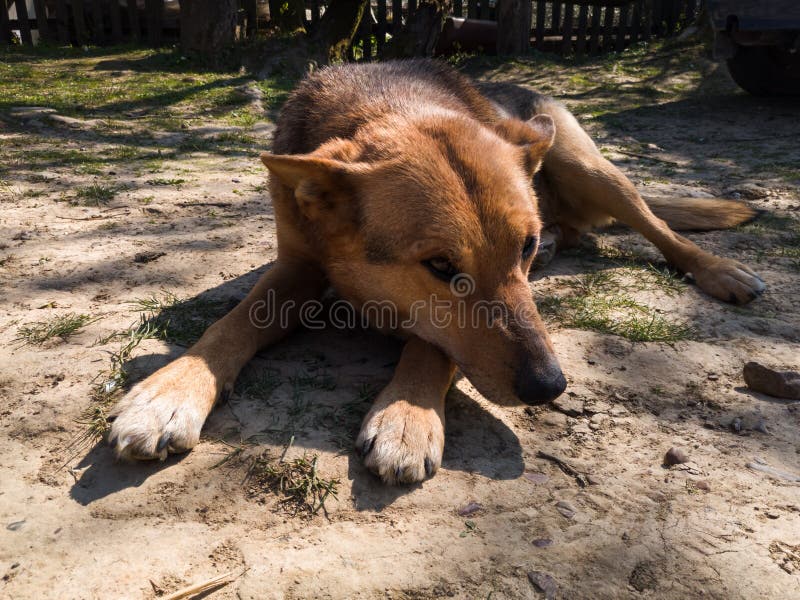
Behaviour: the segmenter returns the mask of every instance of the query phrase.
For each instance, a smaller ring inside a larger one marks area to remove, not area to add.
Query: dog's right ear
[[[262,153],[260,157],[272,176],[277,178],[282,184],[292,189],[301,211],[306,217],[312,220],[333,216],[344,218],[354,217],[356,212],[353,200],[357,177],[369,167],[363,163],[350,163],[339,160],[312,155],[277,155]]]

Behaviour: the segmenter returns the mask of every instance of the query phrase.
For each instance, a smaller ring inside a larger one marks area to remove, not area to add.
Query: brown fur
[[[189,352],[136,386],[120,403],[110,437],[121,456],[164,457],[171,451],[184,451],[196,443],[202,423],[218,396],[231,387],[240,369],[258,349],[284,336],[300,318],[296,308],[289,311],[290,322],[259,327],[252,320],[253,311],[272,289],[281,303],[317,298],[329,283],[356,308],[375,301],[393,303],[404,325],[393,331],[409,339],[394,377],[365,418],[356,446],[368,466],[388,483],[419,481],[437,470],[442,457],[445,394],[457,365],[486,396],[497,401],[543,402],[561,394],[566,384],[547,333],[532,300],[527,276],[534,256],[522,252],[529,240],[533,249],[545,226],[557,226],[564,232],[580,232],[615,219],[634,227],[659,247],[669,261],[693,275],[700,288],[721,299],[745,303],[763,290],[763,284],[746,266],[708,254],[675,233],[650,210],[628,179],[603,157],[566,109],[551,99],[509,86],[477,88],[467,79],[438,62],[412,61],[327,68],[302,82],[282,109],[271,154],[261,155],[271,174],[270,189],[275,209],[279,249],[277,263],[237,308],[212,327]],[[501,318],[482,318],[478,323],[437,323],[436,302],[442,299],[471,312],[487,305],[501,308]],[[678,224],[707,226],[713,220],[697,205],[680,201],[657,209]],[[469,294],[461,292],[442,270],[470,275]]]

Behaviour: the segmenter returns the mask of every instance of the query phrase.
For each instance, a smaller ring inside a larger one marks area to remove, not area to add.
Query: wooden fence
[[[177,42],[179,34],[178,0],[0,0],[0,43],[33,44],[35,39],[64,44],[116,44],[130,42],[158,46]],[[611,51],[619,51],[636,42],[671,35],[696,18],[701,0],[575,0],[571,2],[548,0],[532,0],[531,45],[538,50],[566,54],[595,54]],[[418,0],[371,0],[371,10],[366,12],[350,53],[353,60],[369,60],[382,57],[388,37],[397,33],[416,10]],[[490,40],[497,0],[453,0],[453,18],[479,19]],[[241,0],[239,15],[239,38],[253,35],[269,24],[266,3],[262,0]],[[306,13],[309,27],[313,28],[324,12],[325,0],[308,0]],[[482,50],[488,52],[495,51],[489,42]]]

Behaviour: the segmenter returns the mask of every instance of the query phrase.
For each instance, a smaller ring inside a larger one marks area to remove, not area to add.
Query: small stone
[[[613,408],[611,404],[607,402],[599,400],[596,400],[588,402],[584,405],[584,412],[585,412],[591,415],[595,415],[599,413],[609,413]]]
[[[602,483],[602,479],[595,475],[590,473],[586,475],[586,479],[589,484],[592,485],[599,485]]]
[[[597,413],[592,416],[589,423],[589,427],[594,430],[597,430],[602,428],[608,419],[608,416],[602,413]]]
[[[612,407],[609,411],[609,415],[613,417],[622,417],[628,414],[628,410],[623,406],[617,405]]]
[[[711,490],[710,484],[707,481],[703,480],[699,480],[694,482],[694,486],[698,489],[703,491],[708,492]]]
[[[575,424],[571,429],[572,434],[584,435],[588,435],[592,433],[592,429],[590,428],[589,423],[584,421],[580,421]]]
[[[559,501],[555,504],[557,509],[566,519],[572,519],[575,515],[577,511],[572,504],[566,501]]]
[[[756,200],[768,197],[770,194],[770,190],[756,183],[746,182],[724,190],[724,195],[731,196],[737,199],[742,198],[752,200]]]
[[[764,513],[765,516],[770,519],[777,519],[780,517],[780,513],[777,512],[772,510],[766,510]]]
[[[540,592],[544,593],[545,597],[545,600],[555,600],[558,588],[554,579],[548,574],[538,571],[529,571],[527,576],[532,585]]]
[[[566,428],[568,421],[567,416],[559,412],[549,411],[544,414],[542,418],[542,422],[547,425],[560,428],[562,429]]]
[[[730,427],[736,433],[740,433],[742,429],[742,419],[738,417],[737,417],[732,420]]]
[[[540,538],[532,540],[532,545],[538,548],[545,548],[551,546],[553,543],[552,539]]]
[[[24,525],[26,521],[23,518],[23,520],[11,522],[6,526],[7,530],[12,531],[17,531]]]
[[[553,406],[561,412],[569,416],[576,417],[584,413],[584,404],[582,400],[563,395],[554,401],[553,402]]]
[[[537,472],[523,472],[523,477],[529,481],[538,485],[546,483],[550,479],[546,474]]]
[[[685,451],[677,447],[673,447],[666,453],[664,461],[666,465],[670,466],[685,463],[689,461],[689,458]]]
[[[165,252],[151,251],[144,251],[134,255],[134,262],[141,264],[148,263],[156,260],[166,254]]]
[[[535,414],[535,410],[534,408],[530,406],[526,406],[524,409],[525,414],[526,414],[530,416],[534,416]]]
[[[470,516],[482,510],[483,506],[479,503],[473,501],[458,510],[458,515],[463,517]]]
[[[719,380],[719,375],[715,373],[708,373],[707,378],[710,381],[715,381]]]
[[[752,361],[745,364],[743,371],[744,380],[748,387],[756,391],[775,397],[800,400],[800,373],[793,371],[777,371]]]

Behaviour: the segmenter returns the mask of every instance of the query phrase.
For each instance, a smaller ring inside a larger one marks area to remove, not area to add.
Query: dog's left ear
[[[496,125],[497,132],[504,138],[512,143],[525,147],[525,168],[532,175],[538,171],[547,152],[553,144],[555,136],[555,125],[553,119],[548,115],[542,114],[534,117],[527,121],[523,121],[516,119],[505,119]]]
[[[354,215],[356,211],[354,193],[358,176],[368,169],[368,165],[361,163],[352,163],[313,154],[301,155],[277,155],[262,153],[260,157],[272,176],[277,178],[283,185],[292,189],[301,212],[310,220],[319,220],[323,218],[341,222]]]

